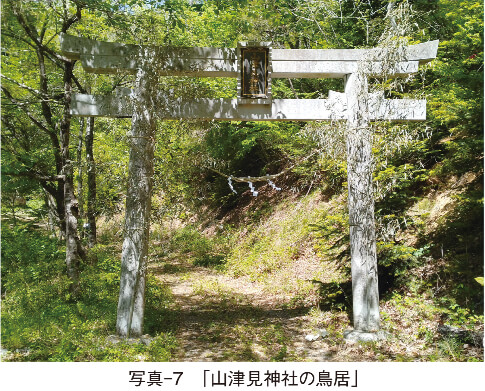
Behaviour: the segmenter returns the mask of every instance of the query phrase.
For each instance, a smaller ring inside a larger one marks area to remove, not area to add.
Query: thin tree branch
[[[9,90],[7,90],[3,85],[1,88],[4,93],[9,100],[23,111],[24,111],[26,115],[30,118],[33,123],[47,134],[52,135],[53,132],[45,125],[26,109],[25,104],[22,103],[13,97]]]
[[[76,1],[76,13],[69,18],[63,23],[62,32],[66,33],[69,28],[75,23],[81,20],[81,14],[82,6],[78,3]]]
[[[45,61],[43,51],[38,48],[37,47],[36,54],[37,52],[39,71],[39,81],[40,89],[44,95],[48,95],[48,84],[46,72]],[[42,113],[45,119],[51,128],[54,128],[52,112],[50,106],[43,100],[41,103],[42,109]]]
[[[49,14],[47,14],[40,32],[39,37],[39,41],[42,42],[44,38],[45,34],[47,30],[48,22],[49,18]]]
[[[27,90],[41,99],[48,99],[49,97],[44,94],[40,91],[28,86],[13,79],[9,77],[2,74],[1,73],[0,77],[5,79],[13,83],[22,88]]]
[[[19,177],[28,177],[32,179],[34,179],[40,182],[51,182],[64,181],[65,179],[65,175],[45,175],[36,171],[32,169],[32,171],[10,172],[6,171],[2,171],[2,175],[5,175]]]
[[[64,181],[65,178],[62,176],[48,177],[50,176],[38,176],[33,173],[25,172],[14,173],[12,172],[6,172],[2,171],[2,175],[17,177],[27,177],[34,180],[38,181],[41,186],[54,197],[58,194],[57,193],[58,189],[53,185],[49,182],[55,182]]]
[[[31,47],[35,49],[37,46],[33,43],[27,39],[24,38],[18,35],[13,33],[14,32],[9,32],[9,30],[6,30],[2,29],[2,35],[7,36],[16,40],[22,41],[23,42]]]
[[[55,131],[51,130],[45,125],[41,121],[34,117],[34,115],[29,112],[25,105],[20,102],[18,102],[6,88],[2,86],[1,88],[4,93],[10,101],[22,110],[38,128],[45,132],[49,137],[51,141],[53,147],[56,164],[56,168],[58,173],[62,168],[62,162],[60,154],[60,147],[59,140]]]
[[[87,94],[87,90],[82,86],[77,77],[73,76],[75,75],[73,73],[72,78],[73,80],[79,90],[82,94]]]
[[[19,23],[26,33],[39,48],[55,57],[60,61],[67,62],[72,61],[66,57],[60,55],[42,43],[39,38],[38,34],[36,30],[30,26],[28,22],[24,16],[14,4],[13,8],[13,12],[17,19]]]
[[[294,88],[292,81],[289,77],[288,79],[290,86],[290,87],[292,91],[295,96],[296,99],[299,99],[298,95]]]
[[[11,136],[17,140],[17,141],[22,147],[25,151],[30,152],[30,145],[29,138],[26,133],[25,129],[22,125],[17,127],[13,125],[8,117],[2,115],[1,120],[4,126],[11,132]],[[9,135],[2,131],[2,140]],[[17,133],[17,129],[21,132],[23,137],[20,137]]]

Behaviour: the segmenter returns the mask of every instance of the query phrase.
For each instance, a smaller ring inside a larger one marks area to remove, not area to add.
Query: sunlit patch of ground
[[[321,311],[313,302],[317,297],[307,300],[295,300],[288,291],[288,284],[299,285],[298,273],[291,282],[287,275],[284,287],[278,291],[270,281],[253,281],[247,276],[235,278],[216,270],[194,266],[189,262],[180,261],[171,267],[177,272],[157,274],[160,279],[171,288],[174,298],[173,310],[176,316],[178,348],[173,358],[174,361],[431,361],[456,361],[483,360],[483,349],[441,339],[436,332],[439,316],[430,299],[411,295],[402,297],[397,294],[381,304],[382,326],[392,335],[388,341],[354,344],[345,343],[343,332],[351,326],[348,313],[336,311]],[[324,328],[330,335],[312,342],[307,341],[304,337]],[[307,270],[312,266],[309,262]]]
[[[339,196],[327,201],[316,192],[297,200],[284,201],[265,210],[265,218],[244,221],[238,229],[227,231],[221,223],[210,232],[201,232],[184,228],[183,235],[175,233],[176,240],[171,240],[169,231],[159,236],[159,247],[152,249],[153,255],[149,270],[172,291],[174,301],[171,310],[175,317],[178,348],[172,359],[176,361],[483,361],[483,348],[444,338],[436,332],[443,309],[439,307],[435,298],[412,289],[401,291],[394,290],[381,298],[381,327],[391,335],[387,341],[352,344],[345,342],[343,332],[351,328],[350,299],[345,293],[345,300],[333,304],[323,287],[349,283],[342,261],[328,253],[321,255],[314,232],[308,228],[331,215],[338,227],[344,202]],[[324,329],[329,335],[311,342],[304,338]],[[243,215],[257,212],[257,205],[249,204]],[[427,271],[414,269],[420,279],[426,279]],[[227,242],[216,241],[225,234]],[[217,263],[220,253],[224,261],[221,265]],[[477,332],[483,326],[483,322],[476,324]],[[331,307],[321,305],[325,300]]]

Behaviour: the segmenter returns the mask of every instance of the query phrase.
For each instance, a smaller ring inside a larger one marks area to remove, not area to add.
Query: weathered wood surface
[[[146,270],[148,261],[148,252],[153,172],[156,121],[151,109],[150,98],[153,94],[153,85],[144,70],[139,70],[137,77],[134,99],[134,103],[140,107],[133,115],[131,131],[128,136],[130,147],[126,204],[124,239],[122,248],[120,289],[116,327],[118,335],[126,337],[135,337],[143,334],[143,326],[145,303]]]
[[[273,61],[273,71],[270,76],[273,78],[343,78],[345,75],[357,72],[359,65],[359,61],[333,61],[307,60],[305,61]],[[419,61],[405,61],[397,64],[391,69],[388,70],[389,75],[396,76],[404,76],[418,71]],[[369,64],[367,72],[369,76],[377,76],[382,73],[383,67],[380,62],[374,62]]]
[[[160,62],[155,68],[163,75],[210,77],[237,77],[238,73],[236,48],[220,48],[198,47],[191,48],[175,47],[149,47],[138,45],[103,42],[61,34],[61,49],[68,58],[80,60],[86,71],[97,73],[136,72],[143,62],[143,54],[148,49]],[[272,49],[273,71],[270,77],[277,78],[342,78],[345,74],[354,73],[358,62],[366,57],[371,58],[385,58],[385,52],[380,49]],[[435,57],[439,41],[431,41],[407,47],[403,62],[397,65],[394,71],[396,76],[416,72],[419,65],[429,61]],[[378,74],[382,67],[377,63],[369,68],[369,74]]]
[[[372,147],[372,133],[369,125],[370,117],[370,103],[366,76],[361,74],[351,74],[346,80],[345,92],[348,99],[346,144],[347,152],[348,201],[350,236],[351,264],[354,330],[361,332],[374,332],[379,330],[380,324],[375,228],[374,213]]]
[[[189,119],[213,120],[270,121],[302,121],[325,120],[347,120],[347,105],[345,93],[332,93],[332,97],[328,99],[274,99],[271,105],[239,105],[237,99],[215,99],[203,98],[187,100],[179,99],[169,102],[164,101],[157,107],[164,107],[157,112],[157,116],[162,119],[176,119],[180,118]],[[82,116],[130,118],[133,114],[133,107],[129,94],[116,94],[105,96],[98,96],[82,94],[76,94],[72,96],[71,113],[75,116]],[[369,101],[370,120],[411,121],[422,121],[426,119],[426,100],[398,99],[380,99],[376,98]]]
[[[273,60],[280,61],[357,61],[361,60],[366,56],[373,56],[377,58],[385,58],[386,54],[386,49],[373,48],[371,49],[273,49]],[[436,57],[439,40],[412,45],[407,47],[405,57],[407,61],[419,61],[420,66],[432,60]]]

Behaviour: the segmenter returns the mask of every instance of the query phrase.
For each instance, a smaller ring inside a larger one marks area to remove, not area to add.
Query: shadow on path
[[[177,261],[168,266],[154,265],[150,270],[171,290],[173,297],[173,305],[170,317],[175,324],[177,338],[179,345],[173,361],[299,361],[304,360],[323,361],[324,357],[319,350],[321,342],[317,341],[310,343],[305,340],[305,336],[312,331],[309,321],[310,306],[289,307],[280,293],[267,293],[262,284],[243,278],[232,278],[213,269],[195,266],[187,262]]]

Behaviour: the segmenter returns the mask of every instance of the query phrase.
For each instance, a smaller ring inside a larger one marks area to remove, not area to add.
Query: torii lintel
[[[60,39],[62,51],[66,57],[80,61],[86,71],[96,73],[109,73],[128,72],[135,73],[140,66],[145,52],[152,51],[159,58],[163,59],[162,63],[156,65],[160,74],[178,76],[182,75],[204,77],[238,77],[237,48],[187,47],[173,47],[149,46],[104,42],[61,34]],[[381,57],[385,56],[385,49],[278,49],[272,48],[272,78],[343,78],[345,75],[356,71],[358,61],[374,51]],[[406,46],[404,60],[396,65],[395,73],[397,76],[416,72],[419,65],[425,64],[436,57],[438,40]],[[377,64],[372,72],[377,74],[383,69]]]
[[[95,73],[136,72],[145,61],[144,54],[152,52],[157,59],[156,68],[160,75],[207,77],[238,77],[238,99],[172,99],[162,96],[155,98],[158,118],[171,119],[181,118],[206,120],[285,121],[347,120],[347,97],[345,93],[329,92],[328,99],[271,99],[271,78],[343,78],[350,74],[358,72],[361,60],[368,57],[379,58],[385,55],[386,49],[272,49],[269,43],[240,43],[237,48],[183,47],[158,47],[104,42],[61,34],[61,49],[66,56],[80,61],[86,71]],[[119,89],[112,95],[100,96],[72,94],[71,114],[77,116],[132,117],[133,107],[130,97],[134,92],[128,89]],[[368,108],[370,120],[411,121],[422,121],[426,119],[426,100],[384,99],[383,94],[370,94]],[[418,71],[418,66],[436,58],[438,40],[405,47],[403,60],[386,69],[382,61],[367,61],[365,71],[368,76],[375,76],[385,72],[394,76],[406,75]],[[251,49],[255,52],[245,60],[244,53],[249,53]],[[245,76],[252,79],[250,84],[244,84]]]

